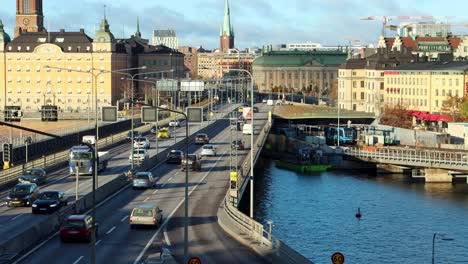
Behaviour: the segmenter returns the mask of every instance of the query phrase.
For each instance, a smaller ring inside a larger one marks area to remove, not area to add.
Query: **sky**
[[[348,45],[350,39],[360,40],[360,44],[376,44],[381,33],[382,25],[381,20],[369,21],[359,20],[363,17],[376,16],[435,16],[445,21],[447,16],[451,17],[448,21],[459,24],[468,23],[467,6],[464,0],[447,0],[443,1],[429,0],[421,1],[409,0],[240,0],[230,0],[231,20],[236,35],[235,46],[240,49],[285,43],[316,42],[325,45]],[[57,31],[62,28],[68,31],[78,31],[81,27],[92,37],[104,13],[104,4],[111,31],[117,38],[130,37],[136,30],[136,20],[139,15],[142,34],[144,38],[151,39],[152,31],[156,29],[176,29],[179,40],[179,45],[197,47],[202,46],[207,49],[219,48],[219,30],[223,20],[225,0],[135,0],[131,1],[117,0],[108,1],[96,0],[77,0],[73,1],[55,0],[44,0],[45,27],[50,31]],[[16,0],[2,0],[0,16],[8,33],[13,36],[15,18]],[[468,34],[468,27],[457,25],[452,28],[455,34]],[[391,21],[391,24],[398,24],[399,21]]]

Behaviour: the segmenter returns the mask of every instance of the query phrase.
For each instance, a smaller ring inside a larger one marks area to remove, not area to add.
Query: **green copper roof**
[[[226,0],[225,4],[224,21],[220,34],[222,37],[225,33],[228,36],[234,36],[234,32],[232,26],[231,27],[230,14],[229,4],[228,0]]]
[[[11,42],[11,38],[10,37],[4,30],[4,26],[2,22],[2,20],[0,20],[0,43],[6,43]]]
[[[300,66],[318,64],[326,66],[338,66],[347,59],[347,53],[340,51],[271,51],[266,53],[262,56],[256,59],[253,63],[254,66]]]
[[[110,28],[107,20],[105,16],[104,16],[102,20],[100,26],[100,28],[96,33],[94,42],[110,42],[114,41],[115,38],[114,37],[110,30]]]

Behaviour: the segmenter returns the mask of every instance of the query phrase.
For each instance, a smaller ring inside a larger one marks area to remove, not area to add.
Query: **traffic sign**
[[[203,108],[201,107],[188,107],[186,108],[187,112],[187,122],[190,123],[202,123],[203,121]]]
[[[118,118],[117,111],[117,107],[115,106],[103,106],[102,109],[102,114],[101,121],[104,122],[117,122],[117,116]]]
[[[332,256],[331,259],[333,264],[343,264],[345,262],[345,258],[343,254],[339,252],[335,252]]]
[[[143,106],[141,109],[141,117],[142,123],[150,123],[157,122],[158,118],[157,119],[158,109],[148,106]]]
[[[201,259],[197,257],[191,257],[188,262],[188,264],[202,264]]]

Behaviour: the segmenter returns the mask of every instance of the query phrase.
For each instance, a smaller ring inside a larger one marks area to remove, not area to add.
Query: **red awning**
[[[428,113],[426,112],[421,112],[417,115],[417,119],[421,121],[421,120],[425,120],[426,116],[427,118]]]
[[[440,115],[439,120],[437,121],[449,122],[453,122],[453,120],[452,116],[448,115]]]

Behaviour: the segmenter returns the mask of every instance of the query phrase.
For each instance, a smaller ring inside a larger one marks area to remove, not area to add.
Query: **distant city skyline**
[[[384,1],[358,0],[294,0],[290,1],[264,0],[231,0],[230,4],[232,25],[236,33],[236,48],[261,47],[268,44],[308,42],[316,42],[326,45],[348,45],[347,39],[358,39],[365,44],[376,43],[380,34],[382,25],[380,21],[361,21],[361,17],[376,15],[410,15],[455,16],[450,22],[467,22],[468,18],[458,6],[462,6],[464,2],[460,0],[450,1],[444,6],[437,1],[425,1],[424,5],[409,1],[399,0]],[[104,4],[107,4],[106,11],[111,30],[117,38],[128,37],[136,32],[137,16],[139,16],[141,30],[143,38],[151,38],[154,29],[176,29],[180,46],[202,46],[207,49],[219,48],[219,33],[223,18],[225,1],[217,0],[178,0],[155,3],[151,1],[138,1],[138,5],[118,0],[106,2],[94,0],[73,1],[65,5],[63,1],[55,0],[44,1],[45,27],[50,31],[57,31],[62,28],[68,31],[77,31],[83,27],[89,36],[93,37],[95,28],[104,14]],[[6,31],[12,36],[15,24],[15,0],[3,0],[0,18],[4,23]],[[468,34],[468,27],[453,26],[454,34]],[[399,24],[400,21],[393,21],[389,24]]]

